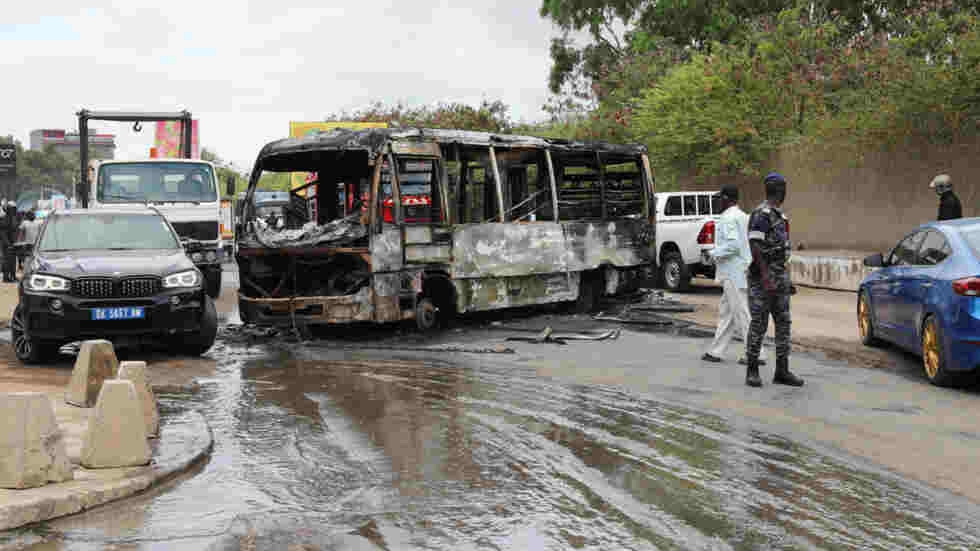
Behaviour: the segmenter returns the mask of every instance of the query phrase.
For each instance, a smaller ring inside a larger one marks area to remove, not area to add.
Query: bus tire
[[[417,327],[421,332],[429,332],[435,329],[439,324],[439,312],[433,301],[428,297],[424,297],[419,299],[416,306],[415,319]]]
[[[602,279],[595,272],[582,272],[580,278],[578,297],[575,303],[574,308],[575,313],[583,314],[594,312],[598,307],[602,289]]]

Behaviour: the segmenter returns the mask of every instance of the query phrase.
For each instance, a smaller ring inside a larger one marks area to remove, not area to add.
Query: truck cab
[[[205,277],[207,293],[214,298],[221,292],[221,265],[224,254],[221,244],[220,219],[220,200],[216,170],[212,163],[196,159],[168,159],[137,160],[94,160],[89,163],[89,208],[106,208],[142,210],[152,205],[170,222],[188,249],[188,255]]]

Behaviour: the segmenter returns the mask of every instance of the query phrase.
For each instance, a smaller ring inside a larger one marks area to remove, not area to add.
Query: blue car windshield
[[[139,214],[92,213],[59,215],[49,221],[39,244],[39,251],[109,250],[168,249],[179,249],[180,245],[163,218],[159,216]]]
[[[961,234],[972,250],[975,256],[980,260],[980,227],[975,227],[960,231]]]

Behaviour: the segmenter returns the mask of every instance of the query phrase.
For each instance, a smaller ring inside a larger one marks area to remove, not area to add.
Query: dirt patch
[[[38,367],[25,367],[17,360],[11,347],[5,344],[0,344],[0,387],[5,392],[45,392],[56,391],[66,387],[71,376],[72,364],[68,362],[54,366]]]
[[[18,285],[15,283],[0,283],[0,328],[5,328],[9,326],[9,321],[12,317],[13,311],[17,304],[18,300]]]

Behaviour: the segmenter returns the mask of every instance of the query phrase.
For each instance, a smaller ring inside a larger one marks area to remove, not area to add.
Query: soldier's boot
[[[759,364],[757,360],[747,359],[746,377],[745,382],[747,386],[754,387],[762,387],[762,381],[759,374]]]
[[[791,372],[790,371],[788,365],[788,358],[777,358],[776,367],[773,379],[773,384],[781,384],[791,386],[800,387],[804,385],[804,380]]]

